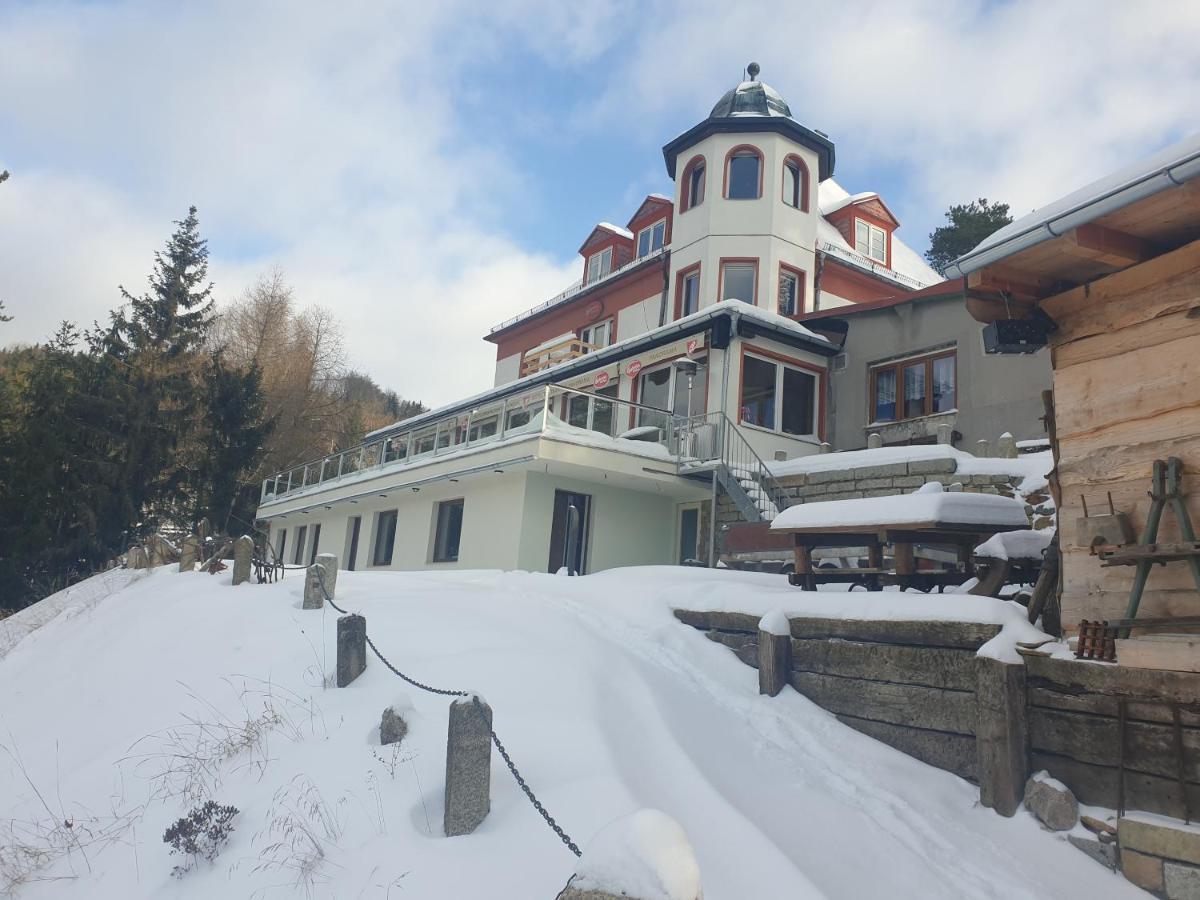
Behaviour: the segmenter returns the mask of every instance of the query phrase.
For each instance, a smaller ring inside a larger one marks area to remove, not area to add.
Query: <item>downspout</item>
[[[730,317],[730,343],[722,352],[723,356],[721,398],[720,407],[723,418],[721,425],[722,430],[731,426],[732,419],[727,416],[730,359],[732,342],[737,334],[741,316],[735,310]],[[709,566],[715,568],[718,562],[716,555],[716,539],[718,504],[717,499],[717,476],[715,470],[712,474],[712,488],[710,506]],[[724,448],[727,437],[722,433],[722,445]]]
[[[821,277],[823,269],[824,255],[819,251],[815,252],[816,260],[816,268],[814,276],[813,301],[813,312],[820,311],[820,291]]]
[[[663,285],[661,293],[660,306],[660,313],[658,323],[658,327],[662,327],[667,323],[668,301],[670,274],[670,249],[664,251],[663,256]]]

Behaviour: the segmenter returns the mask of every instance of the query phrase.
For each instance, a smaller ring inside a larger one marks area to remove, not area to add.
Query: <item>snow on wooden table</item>
[[[800,504],[784,510],[772,522],[772,531],[793,532],[846,531],[860,528],[868,530],[941,526],[978,526],[981,532],[1027,529],[1029,524],[1024,505],[1021,501],[997,495],[944,491],[939,483],[931,482],[913,493],[886,497],[854,499]]]

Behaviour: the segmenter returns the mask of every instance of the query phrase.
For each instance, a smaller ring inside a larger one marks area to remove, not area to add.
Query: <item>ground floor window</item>
[[[870,371],[873,422],[895,421],[946,412],[956,408],[956,352],[952,350],[872,367]]]
[[[398,510],[391,510],[377,514],[375,538],[372,556],[372,566],[386,566],[392,563],[394,546],[397,526]]]
[[[458,560],[464,507],[464,499],[457,499],[437,503],[433,553],[433,562],[453,562]]]
[[[293,564],[298,565],[302,563],[307,533],[307,526],[300,526],[296,533],[296,542],[293,554]]]
[[[318,523],[313,526],[313,532],[311,548],[309,558],[309,565],[315,564],[317,553],[318,553],[321,530],[321,524]]]
[[[816,393],[818,381],[815,374],[798,367],[747,354],[743,361],[740,410],[740,419],[743,423],[796,436],[813,436],[816,432]]]

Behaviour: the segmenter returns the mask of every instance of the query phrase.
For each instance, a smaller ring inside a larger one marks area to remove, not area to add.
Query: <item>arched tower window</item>
[[[809,174],[807,166],[799,156],[793,154],[785,158],[783,169],[783,202],[787,205],[795,208],[803,212],[808,212]]]
[[[684,212],[697,206],[703,202],[705,193],[706,171],[705,160],[703,156],[697,156],[692,158],[684,169],[681,178],[680,212]]]
[[[725,174],[725,198],[730,199],[758,199],[762,194],[763,170],[763,157],[761,151],[750,145],[741,145],[730,150],[726,157]]]

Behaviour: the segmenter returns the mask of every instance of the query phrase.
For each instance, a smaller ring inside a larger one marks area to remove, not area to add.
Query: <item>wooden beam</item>
[[[1010,302],[1016,300],[1033,301],[1055,293],[1055,283],[1048,279],[1015,269],[1008,268],[1002,264],[995,264],[967,275],[967,292],[974,296],[982,295],[1000,297],[1008,296]]]
[[[1063,236],[1062,245],[1065,250],[1073,255],[1122,269],[1159,255],[1159,249],[1151,242],[1133,235],[1092,223],[1077,227]]]
[[[1002,299],[990,294],[967,293],[965,304],[968,313],[977,321],[983,324],[990,324],[996,321],[1008,319],[1026,319],[1031,317],[1035,306],[1034,302],[1023,300],[1013,300],[1007,303]]]

